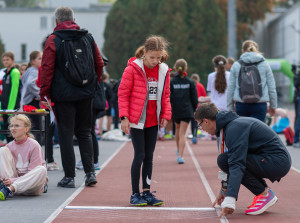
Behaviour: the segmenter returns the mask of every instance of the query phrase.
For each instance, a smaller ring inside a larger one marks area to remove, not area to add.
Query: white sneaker
[[[59,170],[59,167],[57,163],[55,162],[51,162],[53,163],[48,163],[47,166],[47,170],[50,171]]]

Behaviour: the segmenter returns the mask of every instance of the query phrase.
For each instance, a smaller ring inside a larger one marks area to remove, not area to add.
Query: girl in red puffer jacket
[[[124,71],[118,92],[119,116],[121,120],[121,128],[127,135],[130,132],[134,149],[134,157],[131,168],[132,194],[130,198],[130,204],[137,206],[149,205],[156,206],[163,204],[163,201],[158,199],[150,192],[150,188],[152,172],[153,155],[157,138],[158,127],[165,127],[167,123],[171,118],[170,91],[170,84],[169,69],[167,65],[163,62],[167,59],[168,55],[166,51],[167,43],[165,39],[159,36],[150,36],[146,41],[144,45],[138,48],[135,56],[128,61],[128,65]],[[143,163],[142,175],[143,187],[143,192],[141,195],[139,190],[140,170]]]

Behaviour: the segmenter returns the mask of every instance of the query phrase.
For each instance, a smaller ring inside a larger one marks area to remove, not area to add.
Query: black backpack
[[[79,87],[83,87],[90,83],[96,78],[96,74],[94,66],[94,41],[92,36],[88,33],[79,37],[75,39],[69,39],[65,38],[61,33],[56,31],[57,32],[52,33],[62,40],[60,47],[62,47],[64,67],[64,77],[72,84]]]
[[[239,87],[239,93],[242,100],[246,103],[255,103],[259,101],[262,95],[262,86],[261,79],[259,71],[257,67],[258,64],[264,60],[254,63],[246,63],[241,60],[237,61],[241,64],[241,68],[240,70],[238,79]]]

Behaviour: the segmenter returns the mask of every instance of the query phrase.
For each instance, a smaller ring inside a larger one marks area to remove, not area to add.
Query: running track
[[[169,141],[158,141],[154,157],[154,165],[151,190],[157,191],[156,196],[165,202],[163,206],[159,207],[131,207],[129,204],[129,198],[131,193],[130,172],[130,168],[133,155],[133,150],[131,142],[125,143],[108,162],[104,164],[101,170],[97,175],[98,183],[95,187],[89,188],[81,187],[54,213],[50,216],[46,222],[63,223],[70,222],[74,223],[97,222],[113,223],[116,222],[128,222],[132,223],[139,222],[154,222],[158,223],[177,222],[191,223],[196,222],[215,223],[213,222],[230,223],[250,222],[261,223],[269,222],[276,223],[278,222],[283,223],[287,222],[292,223],[300,223],[300,206],[299,202],[300,194],[300,171],[296,169],[292,169],[287,176],[278,183],[273,184],[268,182],[278,198],[278,202],[267,211],[261,215],[255,216],[248,216],[244,214],[244,210],[252,203],[253,195],[241,185],[238,202],[236,204],[237,208],[234,213],[226,218],[219,219],[218,214],[221,208],[212,208],[211,206],[220,188],[220,182],[217,178],[217,174],[218,170],[216,162],[217,155],[216,141],[198,141],[198,144],[194,145],[188,139],[184,156],[185,160],[185,164],[181,165],[177,164],[175,152],[176,145],[174,140]]]

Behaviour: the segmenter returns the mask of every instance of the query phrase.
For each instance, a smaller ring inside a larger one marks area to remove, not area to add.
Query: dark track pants
[[[147,128],[141,129],[131,128],[130,132],[134,149],[134,157],[131,168],[131,174],[132,190],[133,194],[139,192],[140,171],[143,163],[142,171],[142,175],[143,189],[150,189],[150,185],[152,174],[153,159],[153,155],[155,148],[156,142],[157,140],[158,126],[154,126]]]
[[[267,186],[266,181],[262,178],[268,178],[273,182],[278,181],[287,174],[290,169],[291,165],[291,160],[289,154],[281,155],[276,154],[274,155],[265,156],[258,154],[252,154],[248,153],[247,156],[246,169],[241,183],[249,190],[254,194],[257,195],[261,194]],[[220,154],[217,161],[220,168],[225,173],[229,174],[228,157],[228,152]]]

